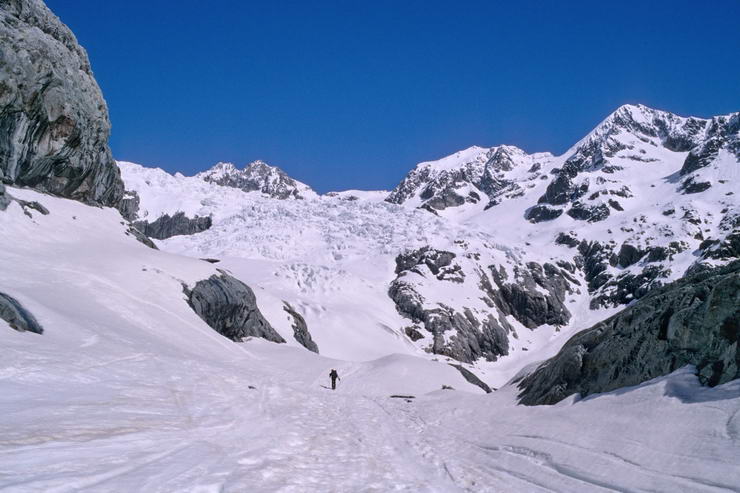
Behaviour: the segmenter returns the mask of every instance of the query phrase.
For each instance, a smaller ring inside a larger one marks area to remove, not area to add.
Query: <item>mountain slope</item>
[[[183,254],[219,259],[248,282],[263,288],[276,314],[282,312],[284,301],[296,306],[324,354],[351,359],[374,358],[393,350],[418,355],[420,350],[474,364],[490,383],[501,385],[541,350],[555,351],[569,335],[604,318],[653,289],[704,265],[719,265],[736,257],[740,207],[733,191],[738,178],[736,114],[707,120],[680,117],[641,106],[626,106],[617,110],[563,156],[529,155],[514,147],[470,148],[440,161],[421,163],[383,203],[376,200],[376,194],[330,194],[294,203],[208,183],[197,177],[174,176],[135,165],[120,163],[128,187],[140,194],[142,215],[152,218],[181,211],[190,216],[210,216],[214,227],[203,233],[160,241],[159,247]],[[704,166],[685,165],[708,144],[717,151],[702,161]],[[559,205],[557,190],[562,183],[581,194]],[[686,193],[686,179],[713,184],[700,192]],[[533,209],[559,212],[547,221],[533,220]],[[579,208],[600,212],[579,214]]]
[[[291,198],[300,199],[317,195],[309,186],[290,177],[282,169],[269,165],[262,161],[258,160],[250,163],[242,170],[237,169],[232,163],[219,162],[208,170],[197,174],[196,177],[207,182],[239,189],[246,192],[257,191],[276,199],[286,199]]]

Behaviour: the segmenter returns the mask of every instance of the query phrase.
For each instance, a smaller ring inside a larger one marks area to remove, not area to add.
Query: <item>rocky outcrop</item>
[[[153,222],[141,221],[134,222],[133,226],[148,237],[161,240],[180,235],[190,235],[202,232],[209,229],[212,225],[212,219],[210,216],[189,218],[182,212],[178,212],[171,216],[166,213]]]
[[[32,314],[27,310],[14,298],[4,293],[0,293],[0,319],[6,321],[11,328],[20,332],[32,332],[38,334],[43,334],[43,329]]]
[[[309,186],[290,177],[280,168],[269,165],[262,161],[258,160],[251,163],[241,170],[237,169],[232,163],[219,163],[207,171],[199,173],[197,177],[207,182],[239,189],[247,192],[258,191],[273,198],[284,200],[289,198],[302,199],[315,193]]]
[[[559,217],[563,213],[563,209],[553,208],[543,205],[537,205],[528,209],[525,213],[525,217],[529,222],[536,223],[553,220]]]
[[[118,168],[112,158],[108,143],[110,128],[106,105],[92,72],[86,52],[78,44],[72,32],[53,15],[40,0],[0,0],[0,182],[33,189],[93,204],[116,206],[123,195],[123,186]]]
[[[552,264],[548,263],[541,265],[535,262],[528,262],[525,267],[515,266],[515,279],[508,279],[504,269],[496,269],[494,265],[489,268],[498,290],[489,289],[489,295],[494,301],[497,307],[506,315],[511,315],[525,326],[529,328],[534,328],[546,324],[557,326],[562,326],[567,324],[571,316],[565,304],[565,295],[571,292],[571,283],[578,284],[566,271]]]
[[[10,196],[7,194],[5,186],[1,183],[0,184],[0,212],[5,210],[10,204],[12,200]]]
[[[256,298],[251,288],[223,271],[219,271],[221,275],[214,275],[205,280],[198,281],[192,289],[184,285],[183,289],[190,307],[211,327],[219,333],[236,342],[240,342],[246,337],[258,337],[283,344],[285,341],[274,329],[262,315],[256,303]]]
[[[490,148],[472,147],[437,161],[421,163],[401,181],[385,200],[391,203],[401,204],[413,198],[417,198],[421,202],[420,207],[433,212],[469,204],[474,204],[487,199],[487,208],[497,205],[504,199],[517,196],[522,193],[522,185],[512,178],[509,172],[523,166],[532,173],[528,178],[534,179],[542,161],[553,157],[548,153],[528,154],[516,147],[504,145]]]
[[[140,204],[140,197],[136,191],[125,190],[122,200],[119,202],[118,209],[124,219],[130,221],[134,221],[137,217]]]
[[[292,326],[294,331],[294,338],[303,346],[307,349],[318,354],[319,350],[317,344],[313,341],[306,322],[303,316],[296,311],[288,302],[284,301],[284,310],[293,318],[293,322]]]
[[[711,119],[707,125],[704,140],[698,145],[692,148],[685,160],[680,172],[681,176],[688,175],[708,166],[717,159],[718,154],[721,149],[726,149],[737,157],[740,157],[740,113],[723,116],[718,116]]]
[[[468,382],[479,387],[487,393],[491,393],[493,390],[484,382],[472,372],[461,365],[451,364],[449,365],[457,369]]]
[[[572,394],[589,395],[635,385],[672,372],[686,365],[694,365],[700,380],[704,385],[714,386],[740,377],[740,354],[738,350],[740,335],[740,260],[723,267],[707,270],[652,291],[630,307],[571,338],[557,354],[519,382],[519,402],[528,405],[553,404]]]
[[[414,285],[405,281],[402,275],[390,284],[389,295],[394,302],[399,313],[409,318],[415,323],[422,325],[426,331],[432,334],[433,340],[431,346],[427,348],[429,352],[448,356],[457,360],[470,363],[481,357],[494,362],[499,356],[508,354],[509,348],[508,334],[514,330],[500,311],[481,315],[474,314],[472,310],[464,307],[459,311],[443,304],[430,305],[416,290]],[[409,336],[416,335],[412,331]],[[493,315],[497,312],[498,318]]]

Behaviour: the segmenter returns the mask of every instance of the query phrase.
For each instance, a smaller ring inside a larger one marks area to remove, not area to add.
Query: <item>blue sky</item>
[[[419,161],[435,159],[473,145],[514,144],[526,150],[561,153],[622,103],[641,103],[685,115],[708,116],[740,110],[740,0],[579,2],[536,1],[498,2],[371,1],[270,2],[179,0],[47,0],[48,6],[70,26],[90,55],[93,69],[108,103],[113,126],[111,146],[116,157],[191,175],[223,159],[241,165],[256,159],[266,160],[320,191],[351,188],[390,189]]]

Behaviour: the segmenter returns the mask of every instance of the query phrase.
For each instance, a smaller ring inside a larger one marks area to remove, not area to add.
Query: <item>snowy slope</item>
[[[181,211],[188,216],[212,216],[213,228],[192,236],[176,236],[158,243],[164,250],[197,257],[217,259],[260,292],[259,305],[288,332],[290,320],[282,308],[286,300],[302,314],[323,355],[360,361],[395,353],[423,355],[425,350],[467,362],[477,361],[477,370],[492,386],[502,386],[522,365],[552,355],[570,334],[606,317],[653,287],[678,278],[698,263],[720,264],[737,255],[723,246],[739,233],[740,202],[733,191],[738,180],[738,114],[707,120],[681,117],[642,106],[625,106],[617,110],[561,157],[546,153],[528,154],[514,147],[470,148],[437,161],[420,163],[383,202],[381,192],[346,191],[291,202],[216,184],[221,178],[240,171],[224,163],[192,178],[130,163],[119,163],[126,186],[141,197],[139,217],[151,219]],[[454,258],[446,268],[461,275],[438,274],[422,264],[399,269],[399,258],[427,247]],[[711,184],[701,192],[687,193],[688,181]],[[533,210],[555,211],[556,217],[545,220],[532,214]],[[698,152],[702,166],[686,168],[688,157]],[[548,305],[553,313],[537,317]]]
[[[11,187],[13,197],[38,201],[51,212],[27,217],[15,202],[0,217],[0,262],[3,266],[0,291],[12,294],[37,316],[45,334],[19,333],[0,323],[4,357],[0,363],[0,490],[5,491],[429,491],[598,491],[602,490],[733,491],[740,478],[735,459],[740,451],[740,389],[737,381],[712,389],[700,387],[689,370],[634,388],[549,407],[529,408],[515,405],[516,388],[508,387],[486,396],[447,364],[396,354],[364,363],[327,359],[298,347],[253,340],[239,345],[221,337],[203,323],[185,303],[180,282],[192,283],[215,272],[212,263],[147,248],[128,235],[118,213]],[[329,368],[337,368],[342,378],[335,393],[324,388]],[[472,393],[439,390],[443,383]],[[414,395],[414,399],[394,399],[393,394]]]
[[[710,165],[692,172],[714,181],[701,195],[677,193],[680,182],[665,182],[654,202],[640,199],[599,223],[578,222],[566,214],[553,221],[535,224],[524,219],[525,197],[510,197],[487,210],[454,216],[378,200],[378,194],[355,194],[284,200],[122,162],[124,182],[141,196],[140,216],[154,219],[167,212],[214,217],[213,227],[201,233],[158,241],[161,251],[149,249],[127,234],[128,225],[117,212],[16,188],[7,189],[14,198],[41,202],[51,213],[26,215],[15,201],[0,216],[0,290],[18,299],[44,325],[44,335],[16,332],[0,321],[0,334],[5,356],[0,364],[0,488],[9,491],[391,491],[598,491],[602,490],[733,491],[740,478],[734,459],[740,451],[740,390],[736,381],[710,390],[699,386],[690,368],[640,386],[547,407],[529,408],[515,405],[516,389],[504,383],[524,367],[554,354],[571,334],[620,307],[591,307],[585,269],[578,268],[563,303],[571,315],[567,324],[529,327],[512,315],[501,316],[513,327],[509,354],[474,366],[476,373],[500,390],[487,396],[448,364],[449,358],[424,352],[431,336],[413,342],[404,330],[411,322],[400,315],[387,290],[394,281],[405,278],[425,298],[424,307],[433,311],[443,302],[470,309],[478,317],[490,311],[475,275],[493,265],[524,286],[523,264],[573,261],[574,251],[566,244],[552,244],[555,236],[566,231],[587,238],[640,239],[655,229],[649,221],[663,221],[692,248],[664,261],[679,271],[703,256],[696,233],[717,239],[734,231],[726,219],[738,204],[725,186],[736,180],[736,157],[721,150]],[[218,267],[228,270],[254,288],[260,308],[289,344],[276,344],[256,339],[237,345],[213,331],[188,307],[181,287],[213,275]],[[456,254],[439,279],[427,263],[398,275],[397,256],[425,246]],[[294,340],[283,300],[291,302],[305,317],[322,354],[309,353]],[[662,213],[667,205],[703,213],[699,224]],[[654,179],[677,173],[680,157],[656,164]],[[621,178],[641,194],[655,183],[626,174]],[[331,367],[343,376],[336,393],[324,388]],[[546,182],[536,178],[530,199],[545,193]],[[552,295],[537,283],[530,292]],[[617,274],[636,268],[630,267],[610,266]],[[464,282],[449,280],[461,271]],[[215,265],[198,257],[220,259]],[[633,219],[646,214],[645,224]],[[395,393],[415,398],[390,398]],[[458,390],[440,391],[443,384]]]

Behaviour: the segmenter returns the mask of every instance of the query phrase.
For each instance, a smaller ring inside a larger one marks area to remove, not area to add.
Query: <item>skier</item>
[[[332,389],[333,390],[337,389],[336,388],[336,381],[337,379],[341,380],[338,375],[337,371],[334,369],[332,369],[329,375],[331,379]]]

